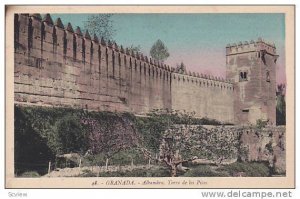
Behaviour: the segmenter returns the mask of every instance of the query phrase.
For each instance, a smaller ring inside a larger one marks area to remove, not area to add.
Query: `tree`
[[[201,150],[201,142],[199,138],[198,134],[196,134],[192,126],[188,125],[175,125],[168,129],[165,133],[161,141],[160,150],[160,160],[165,163],[170,170],[172,178],[173,177],[177,176],[178,170],[178,166],[183,163],[191,161],[196,158],[195,154],[197,154],[197,150]]]
[[[116,31],[113,25],[113,21],[112,18],[113,14],[98,14],[94,15],[89,15],[88,20],[84,22],[84,28],[87,29],[90,33],[101,36],[106,41],[111,40],[109,41],[113,41],[114,35]]]
[[[61,153],[66,154],[64,153],[78,152],[83,153],[86,149],[86,136],[84,130],[81,126],[80,122],[80,118],[72,114],[67,114],[59,120],[56,121],[54,128],[56,133],[56,137],[58,146],[58,153]]]
[[[140,45],[136,46],[132,45],[128,48],[130,50],[128,51],[133,51],[135,53],[141,53],[141,46]]]
[[[183,163],[193,160],[198,152],[202,148],[201,143],[201,139],[198,135],[205,135],[204,133],[200,134],[195,132],[195,127],[191,125],[193,120],[194,113],[168,112],[164,113],[158,112],[159,113],[153,112],[155,118],[161,117],[161,120],[167,119],[167,128],[162,132],[160,132],[159,147],[159,156],[157,157],[153,155],[153,150],[149,150],[145,148],[141,148],[144,155],[151,159],[164,163],[169,169],[172,177],[177,176],[178,172],[178,166]],[[180,124],[180,126],[173,121],[180,121],[184,123],[184,125]],[[203,129],[200,126],[196,128]]]
[[[125,117],[121,117],[114,115],[108,115],[104,118],[99,119],[90,117],[82,119],[82,123],[86,125],[88,129],[89,133],[88,140],[90,149],[93,154],[100,154],[100,153],[104,155],[106,159],[106,170],[108,167],[108,162],[111,157],[115,154],[123,150],[129,149],[134,147],[138,145],[139,141],[139,137],[135,128],[132,123],[129,119]]]
[[[136,121],[136,125],[140,132],[142,136],[143,146],[147,148],[150,151],[155,154],[159,154],[159,147],[161,138],[165,130],[169,127],[170,119],[170,113],[163,109],[155,109],[148,113],[147,112],[147,117],[137,119]]]
[[[243,160],[247,153],[247,149],[240,141],[241,133],[236,133],[230,128],[221,126],[210,129],[208,129],[200,125],[193,125],[195,121],[194,114],[196,113],[179,112],[175,111],[165,113],[156,111],[151,114],[149,120],[161,121],[164,125],[164,128],[159,129],[157,128],[153,128],[153,132],[157,131],[153,142],[149,142],[150,146],[146,145],[140,148],[146,157],[153,159],[165,164],[170,171],[172,177],[178,176],[179,167],[182,163],[186,163],[195,159],[202,158],[212,160],[215,164],[220,165],[225,160],[236,158],[239,160]],[[157,158],[154,153],[159,145],[159,155]],[[148,124],[146,128],[149,128]],[[150,134],[155,134],[153,133],[147,133]]]
[[[176,65],[176,72],[181,73],[179,74],[184,74],[186,71],[186,67],[184,63],[182,61],[181,63]]]
[[[163,61],[162,62],[168,58],[169,57],[169,53],[167,48],[164,44],[159,38],[153,45],[151,48],[150,53],[151,57],[159,61]]]
[[[277,125],[285,125],[286,123],[286,111],[285,94],[285,85],[283,84],[281,84],[277,86],[277,90],[276,95],[277,95],[276,108],[276,121]]]

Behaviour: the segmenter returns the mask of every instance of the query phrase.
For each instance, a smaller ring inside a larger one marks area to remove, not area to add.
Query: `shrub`
[[[31,109],[23,108],[15,106],[14,130],[14,162],[15,170],[14,172],[16,176],[18,176],[23,173],[27,171],[37,171],[40,175],[47,174],[48,164],[49,160],[53,159],[54,156],[53,151],[49,145],[48,141],[33,125],[34,116],[29,113]]]
[[[220,172],[213,171],[210,166],[204,165],[198,165],[200,166],[192,167],[191,167],[189,171],[188,171],[182,176],[187,177],[228,177],[229,175],[225,172],[222,171]]]
[[[270,176],[270,169],[266,165],[265,163],[251,162],[252,163],[246,162],[236,162],[231,164],[223,166],[223,167],[217,170],[221,171],[225,171],[229,173],[232,176],[239,172],[243,172],[249,177],[265,177]]]
[[[35,178],[40,177],[39,173],[35,171],[28,171],[23,173],[18,177],[31,178]]]
[[[75,152],[82,152],[86,150],[87,150],[87,137],[84,132],[82,125],[80,123],[80,118],[69,113],[67,113],[60,119],[56,121],[54,127],[56,135],[57,143],[60,152],[64,153]]]
[[[271,153],[273,153],[272,141],[271,141],[265,145],[265,148]]]
[[[258,129],[262,129],[263,128],[267,125],[268,121],[264,121],[260,119],[259,118],[256,122],[256,126]]]
[[[121,172],[122,171],[115,172],[111,172],[101,173],[100,176],[103,177],[169,177],[170,175],[169,171],[167,169],[163,168],[158,168],[160,169],[152,169],[148,170],[142,169],[136,169],[131,171]]]
[[[97,177],[97,175],[91,171],[89,170],[83,170],[83,174],[81,174],[77,177]]]

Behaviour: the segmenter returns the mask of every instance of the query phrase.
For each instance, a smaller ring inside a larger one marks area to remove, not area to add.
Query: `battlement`
[[[201,73],[188,71],[183,73],[177,72],[179,71],[174,71],[173,73],[173,77],[178,77],[182,76],[186,78],[187,80],[191,79],[195,79],[195,78],[197,79],[210,80],[214,81],[227,83],[231,83],[230,80],[224,79],[223,77],[219,77],[210,75],[203,74]]]
[[[207,87],[207,88],[211,87],[216,88],[225,89],[233,91],[233,82],[232,84],[229,80],[225,80],[224,78],[207,75],[197,73],[193,72],[193,73],[189,71],[189,72],[184,74],[178,73],[173,73],[172,75],[174,80],[190,83],[197,85],[199,85],[199,87]]]
[[[43,106],[69,107],[80,108],[97,111],[108,111],[129,112],[140,115],[144,115],[155,109],[171,109],[191,112],[195,112],[197,117],[207,117],[230,123],[234,123],[234,94],[236,90],[236,84],[220,77],[188,71],[183,67],[176,69],[156,60],[131,50],[111,41],[106,41],[101,37],[90,34],[89,30],[83,30],[79,27],[73,27],[71,23],[63,23],[59,17],[54,21],[50,14],[15,14],[14,23],[14,61],[14,85],[15,103]],[[262,50],[275,54],[275,46],[259,40],[255,42],[246,42],[233,45],[228,45],[226,49],[227,55],[232,55],[249,52],[258,52]]]
[[[226,49],[226,56],[234,55],[239,54],[247,53],[252,52],[258,52],[263,51],[271,55],[276,55],[276,47],[274,43],[267,42],[262,39],[263,38],[258,38],[257,41],[253,41],[252,39],[249,43],[248,41],[230,44],[227,44]]]
[[[89,54],[89,48],[92,46],[98,45],[104,48],[108,48],[114,52],[118,52],[123,55],[130,57],[133,61],[136,60],[147,63],[157,68],[170,72],[174,69],[171,67],[157,60],[145,56],[141,53],[136,53],[127,48],[124,48],[121,44],[120,47],[117,43],[109,41],[105,41],[102,36],[99,41],[97,34],[91,37],[88,30],[83,34],[80,27],[76,27],[75,32],[71,23],[68,23],[66,27],[58,17],[54,23],[50,14],[45,14],[43,18],[41,14],[33,13],[35,14],[15,14],[15,35],[16,47],[19,47],[18,42],[18,35],[20,31],[20,27],[25,31],[29,30],[28,34],[29,46],[23,46],[24,48],[28,48],[30,51],[32,41],[38,37],[42,36],[40,39],[45,41],[49,43],[53,43],[57,44],[60,40],[63,47],[63,52],[68,55],[67,51],[73,50],[73,52],[69,52],[69,55],[74,55],[75,60],[84,62],[88,61],[86,54]],[[68,48],[66,44],[68,40],[73,40],[73,46]],[[45,37],[46,33],[50,33],[51,35],[48,42]],[[80,56],[75,56],[79,53],[75,51],[79,51]],[[75,46],[80,47],[75,49]]]

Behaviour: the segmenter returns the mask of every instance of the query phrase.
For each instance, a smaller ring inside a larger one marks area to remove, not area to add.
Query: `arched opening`
[[[247,81],[248,79],[247,72],[240,72],[239,79],[241,81]]]

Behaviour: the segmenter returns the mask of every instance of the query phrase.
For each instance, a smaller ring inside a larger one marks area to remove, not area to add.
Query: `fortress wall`
[[[185,74],[173,73],[172,76],[172,109],[177,110],[185,110],[188,112],[195,112],[195,116],[200,118],[205,117],[212,119],[216,119],[223,122],[228,122],[233,123],[234,116],[233,111],[233,84],[219,80],[193,76]]]
[[[136,54],[122,47],[103,40],[99,41],[97,37],[91,38],[88,32],[82,33],[79,27],[75,31],[69,23],[65,28],[59,20],[54,23],[48,14],[43,21],[38,15],[18,14],[15,21],[15,102],[43,106],[59,106],[81,108],[98,111],[125,111],[140,115],[144,115],[153,109],[164,109],[185,110],[189,112],[195,111],[197,117],[206,117],[226,122],[233,122],[233,85],[220,79],[196,76],[195,74],[183,74],[175,73],[170,67],[158,62],[140,54]]]
[[[49,14],[42,21],[39,15],[19,14],[15,16],[15,66],[14,77],[15,85],[15,103],[34,104],[44,106],[62,106],[78,108],[85,108],[91,110],[101,111],[105,110],[110,111],[128,111],[137,114],[144,114],[155,108],[171,108],[171,81],[165,78],[167,74],[171,73],[171,69],[163,65],[142,55],[133,53],[128,50],[111,43],[106,43],[102,40],[98,42],[98,38],[91,38],[87,31],[84,35],[79,28],[74,31],[70,23],[65,28],[60,21],[53,22]]]

